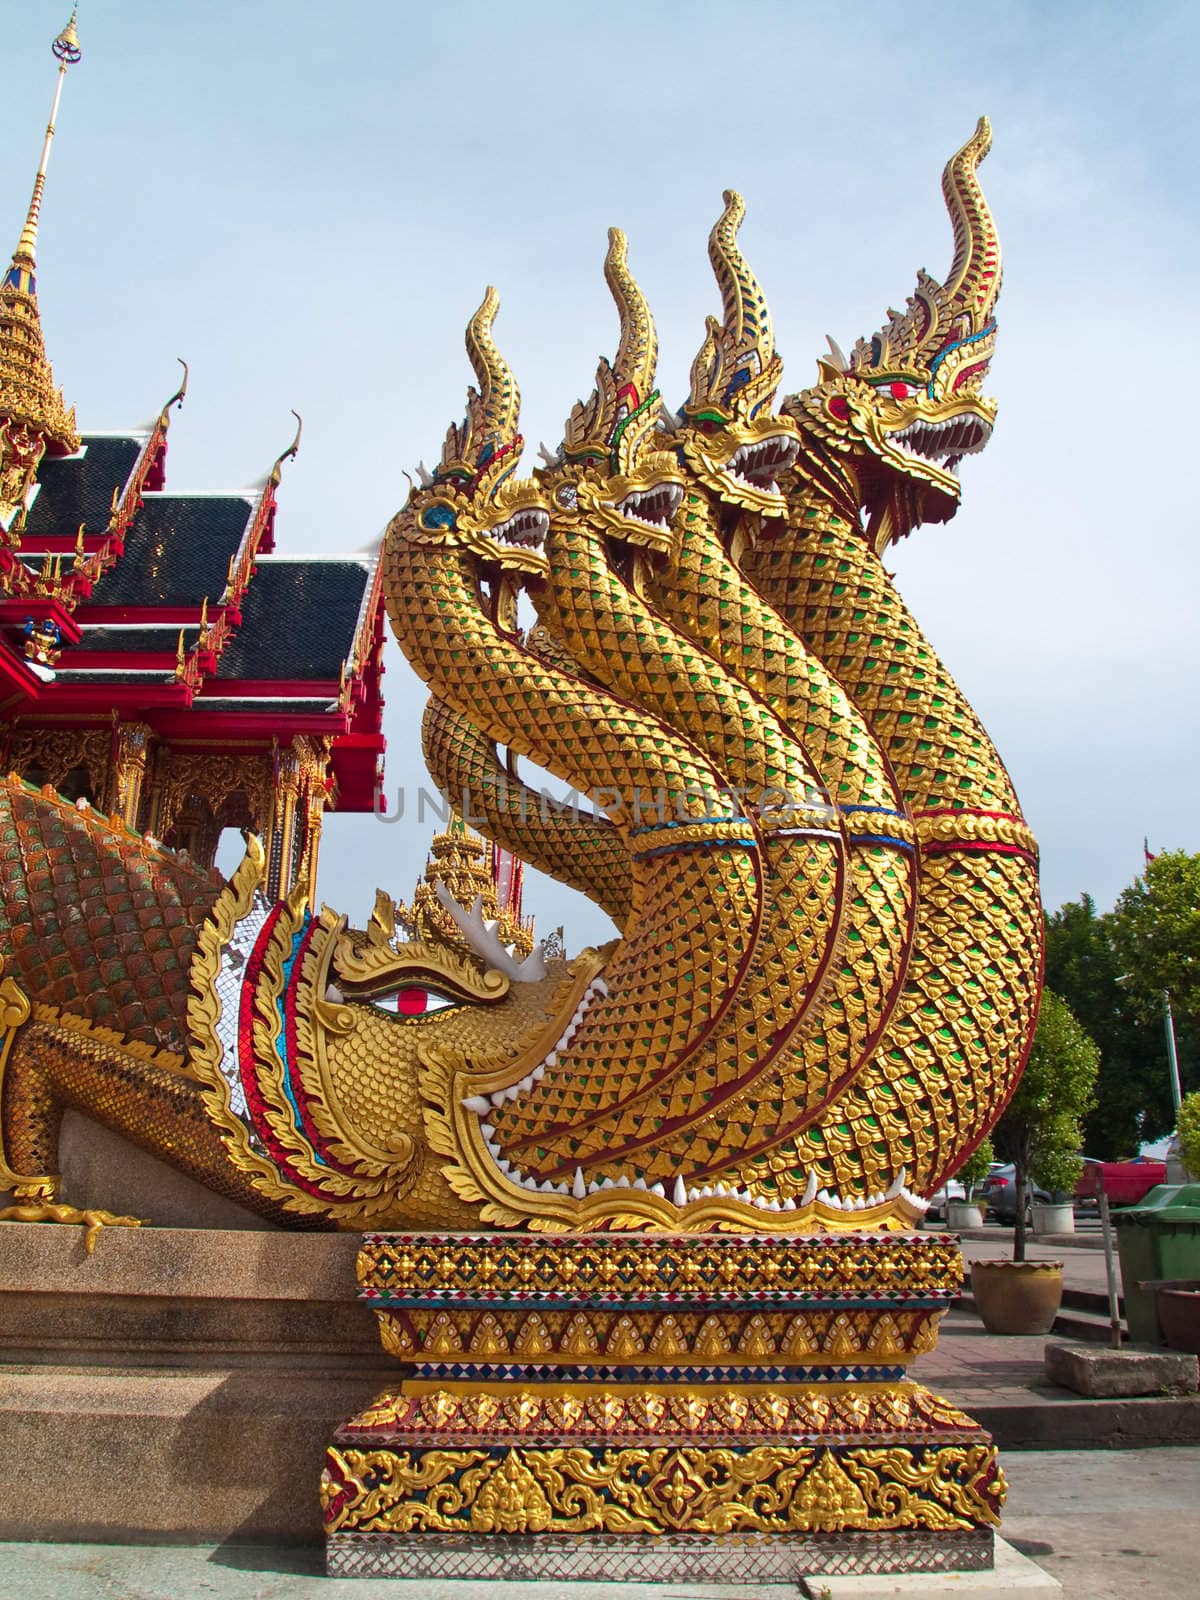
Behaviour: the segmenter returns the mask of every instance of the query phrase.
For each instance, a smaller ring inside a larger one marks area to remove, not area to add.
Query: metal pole
[[[1121,1347],[1122,1337],[1112,1230],[1107,1196],[1102,1183],[1098,1200],[1104,1247],[1110,1318],[1110,1336],[1112,1347],[1117,1350]]]
[[[1163,989],[1162,994],[1164,1013],[1164,1020],[1171,1080],[1173,1105],[1177,1120],[1181,1105],[1181,1090],[1178,1061],[1172,1010],[1169,990]]]

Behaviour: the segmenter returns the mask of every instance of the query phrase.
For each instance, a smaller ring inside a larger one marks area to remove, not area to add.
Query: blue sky
[[[659,319],[663,393],[677,402],[715,294],[704,243],[726,185],[746,194],[745,249],[770,298],[789,389],[810,383],[826,331],[846,347],[908,293],[919,265],[942,273],[951,255],[939,171],[983,111],[992,117],[996,145],[981,174],[1002,234],[1006,274],[992,384],[1001,412],[989,450],[964,465],[964,508],[949,526],[922,529],[892,556],[901,590],[996,738],[1041,843],[1047,904],[1090,891],[1106,905],[1139,868],[1143,833],[1155,848],[1199,848],[1196,683],[1197,100],[1193,82],[1200,14],[1186,4],[967,5],[626,3],[404,6],[84,0],[79,23],[85,59],[69,73],[43,216],[38,284],[50,356],[84,429],[126,426],[147,419],[176,385],[176,354],[192,362],[190,397],[172,425],[168,481],[174,489],[238,487],[261,476],[291,435],[291,406],[305,415],[304,443],[281,491],[280,548],[353,551],[373,542],[406,493],[403,470],[435,455],[469,379],[461,332],[487,281],[504,297],[498,335],[524,389],[526,438],[552,440],[616,334],[600,268],[609,224],[628,230],[631,262]],[[40,2],[8,10],[0,213],[16,243],[55,75],[49,48],[67,7]],[[406,895],[423,862],[429,828],[346,817],[329,821],[320,892],[360,918],[378,881]],[[393,646],[388,655],[388,790],[420,781],[420,687]],[[571,946],[608,935],[606,920],[577,897],[539,880],[526,898],[546,928],[565,921]]]

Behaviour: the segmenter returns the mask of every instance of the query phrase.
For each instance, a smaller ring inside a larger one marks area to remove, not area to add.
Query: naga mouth
[[[985,447],[993,430],[991,424],[977,417],[968,415],[937,422],[916,421],[904,429],[887,437],[887,443],[911,459],[928,461],[955,474],[963,455],[977,453]]]
[[[550,523],[548,514],[540,508],[531,508],[519,511],[506,521],[494,527],[491,531],[492,538],[520,548],[540,549],[549,531]]]
[[[780,433],[754,444],[745,445],[738,449],[730,459],[726,470],[749,487],[760,491],[771,492],[777,488],[776,478],[794,464],[799,450],[798,440]]]
[[[623,518],[657,529],[666,528],[670,523],[683,497],[683,487],[674,483],[665,483],[648,490],[631,493],[617,504],[617,509]]]

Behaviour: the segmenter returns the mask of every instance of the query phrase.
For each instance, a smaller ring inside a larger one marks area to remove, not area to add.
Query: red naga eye
[[[889,394],[893,399],[902,400],[912,397],[916,392],[908,382],[896,381],[884,386],[885,392]]]
[[[452,1006],[456,1003],[432,989],[422,986],[409,986],[389,994],[375,997],[371,1003],[378,1008],[405,1017],[422,1016]]]
[[[827,408],[830,414],[841,421],[848,421],[850,414],[848,402],[843,396],[833,396],[827,402]]]

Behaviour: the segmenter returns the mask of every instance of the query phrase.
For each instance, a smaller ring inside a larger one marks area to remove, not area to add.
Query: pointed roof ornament
[[[47,170],[66,70],[81,59],[74,9],[68,22],[51,46],[60,67],[29,208],[11,263],[0,286],[0,419],[9,433],[14,429],[38,437],[51,454],[70,454],[80,447],[73,411],[68,411],[55,384],[45,350],[36,298],[36,245]]]
[[[280,483],[282,475],[282,467],[285,461],[292,459],[297,455],[301,439],[303,423],[300,414],[293,409],[291,413],[296,420],[297,426],[292,442],[276,459],[271,470],[268,481],[270,485],[276,486]]]

